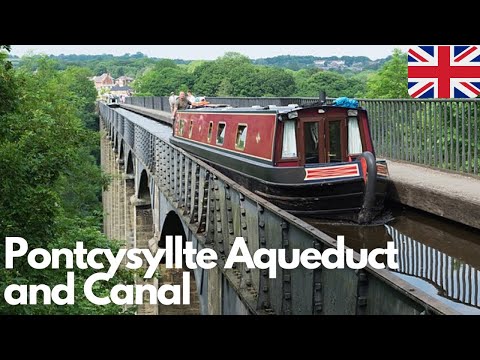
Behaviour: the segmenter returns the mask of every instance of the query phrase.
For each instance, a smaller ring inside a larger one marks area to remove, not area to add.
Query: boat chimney
[[[325,105],[326,103],[326,92],[323,90],[321,90],[319,94],[319,101],[321,105]]]

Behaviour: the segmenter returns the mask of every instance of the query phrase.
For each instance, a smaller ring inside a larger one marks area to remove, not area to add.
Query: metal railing
[[[360,105],[366,108],[369,114],[371,133],[378,154],[393,160],[401,160],[447,170],[471,174],[479,174],[480,161],[478,156],[480,145],[479,129],[480,123],[479,115],[477,110],[480,99],[463,100],[378,100],[360,99]]]
[[[361,106],[367,110],[369,115],[371,132],[377,156],[384,157],[393,160],[400,160],[463,173],[479,175],[480,166],[480,138],[479,99],[461,100],[457,99],[427,100],[401,99],[396,100],[382,99],[358,99]],[[250,107],[255,105],[266,106],[271,105],[284,106],[290,104],[308,105],[317,102],[319,98],[267,98],[207,97],[208,101],[215,104],[227,104],[237,107]],[[169,111],[168,97],[131,97],[126,99],[126,103],[158,110]],[[328,98],[327,103],[333,100]]]

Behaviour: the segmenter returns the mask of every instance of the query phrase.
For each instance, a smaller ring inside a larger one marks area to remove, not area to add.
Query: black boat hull
[[[387,187],[386,178],[374,176],[375,181],[373,205],[366,209],[366,185],[363,177],[340,179],[319,182],[311,181],[305,181],[305,169],[300,167],[296,168],[289,168],[275,167],[265,162],[261,162],[227,153],[222,151],[209,149],[200,145],[172,137],[170,141],[174,144],[197,156],[236,182],[279,207],[295,215],[338,220],[344,220],[362,223],[369,222],[383,211]]]
[[[202,159],[231,179],[277,206],[297,216],[303,216],[316,218],[362,222],[359,218],[365,204],[365,184],[362,179],[354,181],[350,180],[330,182],[300,184],[294,187],[289,185],[266,183],[261,180],[214,163],[206,159]],[[388,185],[386,179],[378,178],[376,183],[375,206],[370,210],[372,219],[381,214],[384,208],[385,197]]]

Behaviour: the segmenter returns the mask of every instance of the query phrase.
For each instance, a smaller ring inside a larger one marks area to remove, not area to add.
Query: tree
[[[232,91],[231,96],[258,97],[264,95],[261,88],[262,84],[261,85],[260,70],[256,67],[249,63],[241,63],[229,69],[227,75],[232,85]]]
[[[235,65],[246,64],[250,64],[252,63],[250,59],[246,56],[240,53],[236,52],[226,52],[223,56],[218,58],[217,61],[225,64],[226,65],[230,64]]]
[[[247,83],[245,77],[249,77],[252,75],[245,73],[245,70],[250,71],[254,68],[249,58],[241,54],[234,52],[227,52],[224,56],[212,61],[206,62],[195,67],[193,72],[194,84],[193,88],[194,92],[207,96],[227,95],[234,96],[256,96],[254,95],[239,95],[248,93],[251,89],[251,84],[248,89],[244,89],[238,85]],[[224,94],[227,88],[232,90],[230,94]],[[235,78],[240,75],[243,78]]]
[[[10,81],[6,84],[15,99],[15,106],[2,111],[0,115],[0,212],[0,235],[5,236],[24,236],[31,248],[67,248],[74,249],[76,241],[83,241],[86,248],[110,248],[116,253],[120,244],[109,240],[101,233],[102,209],[99,197],[106,180],[92,155],[99,143],[97,134],[86,128],[84,116],[90,107],[92,100],[91,82],[85,81],[85,69],[70,69],[58,72],[56,62],[46,57],[38,57],[30,62],[37,70],[33,73],[28,69],[9,70]],[[115,314],[124,312],[122,308],[113,304],[103,307],[93,305],[82,296],[84,282],[95,270],[75,269],[75,306],[40,305],[12,306],[0,301],[0,313],[5,314]],[[5,258],[0,256],[0,292],[4,293],[5,288],[11,284],[45,284],[51,287],[66,282],[66,270],[62,264],[59,270],[47,269],[40,271],[31,268],[24,257],[16,259],[13,270],[5,269]],[[120,272],[108,283],[100,283],[96,293],[106,295],[114,284],[133,281],[130,273]],[[0,253],[5,254],[4,242],[0,242]],[[0,65],[0,75],[4,71]],[[105,258],[98,260],[107,262]]]
[[[193,74],[194,82],[193,91],[196,93],[201,94],[205,96],[216,96],[219,92],[220,87],[223,81],[228,81],[229,83],[229,78],[227,76],[227,69],[220,64],[216,61],[210,61],[202,64],[195,68]],[[222,85],[222,92],[224,88]],[[221,95],[227,95],[226,93]]]
[[[155,64],[153,68],[154,70],[159,71],[160,71],[166,68],[177,68],[177,65],[173,60],[169,59],[162,59],[155,63]]]
[[[339,97],[343,96],[350,97],[355,97],[361,91],[362,87],[361,81],[353,78],[348,79],[344,76],[337,73],[326,71],[318,71],[312,72],[308,70],[300,70],[298,76],[296,77],[297,83],[297,95],[302,96],[317,97],[322,90],[326,92],[327,96],[332,97]]]
[[[9,52],[11,48],[10,45],[0,45],[0,115],[13,111],[17,103],[16,93],[17,85],[13,78],[14,72],[11,63],[7,59],[7,52]]]
[[[95,113],[95,102],[98,94],[93,82],[89,79],[92,75],[92,72],[88,68],[72,67],[68,67],[62,74],[70,92],[75,95],[71,101],[78,101],[75,107],[78,111],[78,117],[84,121],[88,129],[98,131],[98,119]]]
[[[142,76],[135,81],[132,85],[137,92],[142,93],[150,93],[154,96],[168,96],[172,90],[177,93],[181,91],[186,91],[192,88],[194,82],[193,79],[193,75],[189,73],[185,70],[175,65],[175,67],[164,67],[159,70],[155,68],[148,71]]]
[[[233,86],[230,81],[231,80],[224,78],[226,79],[223,79],[218,88],[217,92],[217,96],[231,96],[231,95],[234,91]]]
[[[259,71],[258,75],[260,80],[262,96],[267,96],[265,95],[284,97],[292,96],[296,91],[296,86],[294,77],[284,69],[267,67],[258,67]]]
[[[293,75],[284,69],[253,65],[249,58],[240,54],[230,52],[214,61],[205,62],[195,67],[193,74],[195,81],[193,89],[196,93],[208,96],[244,96],[248,97],[263,96],[292,96],[296,87]]]
[[[402,52],[400,49],[395,49],[391,59],[383,65],[383,67],[367,81],[367,98],[387,98],[391,99],[402,98],[408,98],[408,67],[407,54]]]
[[[190,62],[187,66],[186,64],[186,69],[188,73],[192,73],[193,74],[196,68],[200,66],[206,62],[207,61],[201,60],[197,60]]]

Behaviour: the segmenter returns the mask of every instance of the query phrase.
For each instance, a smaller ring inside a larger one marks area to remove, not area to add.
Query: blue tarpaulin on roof
[[[333,105],[334,106],[344,107],[349,108],[358,108],[358,101],[354,99],[352,99],[345,97],[341,97],[334,100]]]

